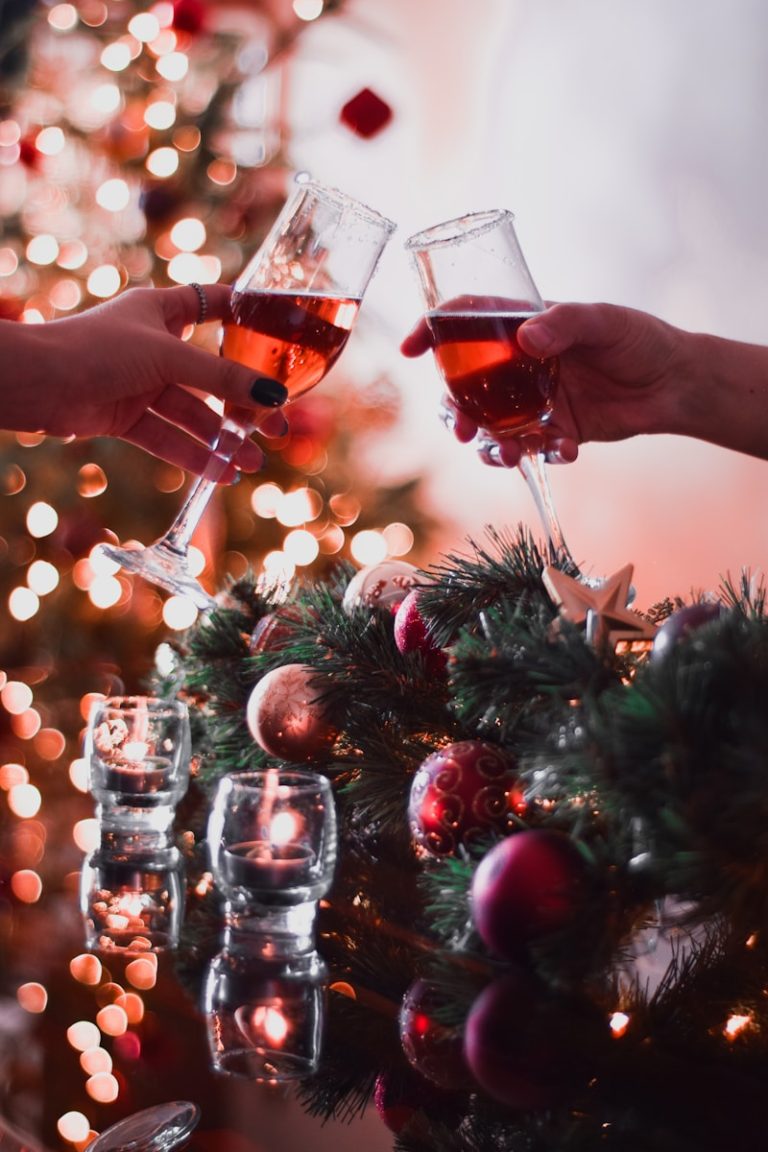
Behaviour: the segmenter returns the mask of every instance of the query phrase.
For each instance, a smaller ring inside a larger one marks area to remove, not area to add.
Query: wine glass
[[[503,209],[472,213],[434,226],[412,236],[405,242],[421,284],[436,362],[455,405],[481,429],[495,437],[513,434],[521,439],[523,453],[518,464],[538,509],[553,558],[569,574],[578,578],[580,572],[566,544],[550,490],[539,433],[550,419],[558,380],[558,358],[539,359],[524,354],[516,340],[517,329],[529,317],[546,307],[530,274],[515,231],[513,213]]]
[[[304,177],[297,185],[261,246],[234,283],[230,316],[222,327],[220,353],[284,384],[291,403],[319,383],[337,360],[348,339],[366,289],[396,224],[344,193]],[[170,529],[151,546],[140,548],[101,545],[101,551],[123,568],[175,594],[190,598],[201,611],[216,603],[188,569],[189,542],[230,460],[255,427],[253,410],[226,405],[220,432],[204,474],[196,480]]]

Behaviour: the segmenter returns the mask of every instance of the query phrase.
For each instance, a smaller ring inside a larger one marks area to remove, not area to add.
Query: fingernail
[[[288,392],[285,386],[278,381],[268,377],[259,377],[253,383],[250,390],[250,395],[255,402],[267,407],[278,407],[286,402],[288,398]]]
[[[528,345],[535,351],[545,354],[549,351],[554,341],[554,335],[549,327],[543,322],[536,320],[531,320],[526,323],[525,328],[525,333]]]

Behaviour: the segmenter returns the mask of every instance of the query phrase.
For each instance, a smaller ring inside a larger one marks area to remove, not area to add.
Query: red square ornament
[[[342,108],[340,114],[340,121],[358,135],[367,139],[372,137],[382,130],[390,121],[394,115],[391,108],[386,102],[370,89],[366,87],[349,100]]]

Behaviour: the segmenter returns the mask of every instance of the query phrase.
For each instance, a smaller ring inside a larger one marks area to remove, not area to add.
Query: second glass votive
[[[109,697],[96,702],[91,709],[86,730],[85,753],[89,766],[89,788],[97,803],[97,815],[104,827],[162,832],[167,830],[172,822],[175,808],[185,793],[189,784],[190,730],[186,705],[180,700],[165,700],[147,696]]]
[[[220,781],[209,819],[207,833],[211,866],[216,886],[225,899],[228,913],[237,916],[268,916],[309,907],[330,889],[335,868],[337,831],[334,801],[329,780],[308,770],[271,770],[230,773]]]

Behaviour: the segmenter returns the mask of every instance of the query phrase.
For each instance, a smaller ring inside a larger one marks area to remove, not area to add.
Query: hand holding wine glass
[[[348,339],[366,289],[395,224],[343,193],[310,180],[301,180],[262,245],[235,282],[228,318],[223,325],[220,354],[284,385],[290,403],[320,382],[337,360]],[[188,570],[188,548],[192,536],[220,480],[255,425],[253,409],[228,406],[205,472],[193,487],[173,525],[163,537],[148,547],[136,549],[102,545],[102,551],[124,568],[176,594],[190,598],[200,610],[212,607],[215,601]]]
[[[529,356],[520,346],[516,333],[523,323],[545,307],[526,264],[514,229],[513,216],[506,209],[474,213],[434,226],[411,237],[406,244],[418,274],[427,310],[425,318],[435,359],[457,411],[492,437],[518,436],[522,451],[518,464],[534,498],[555,559],[574,576],[579,570],[566,544],[554,506],[544,466],[541,433],[551,417],[560,368],[556,357]]]

